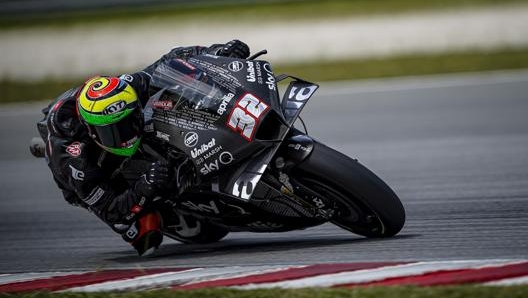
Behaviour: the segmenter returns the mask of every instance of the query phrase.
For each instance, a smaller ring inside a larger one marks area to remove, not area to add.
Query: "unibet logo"
[[[200,148],[195,148],[191,151],[191,155],[193,158],[197,158],[199,156],[203,154],[215,146],[215,138],[212,138],[208,143],[204,144],[201,145]]]
[[[253,62],[249,61],[246,61],[247,67],[247,73],[246,78],[248,82],[256,82],[256,75],[254,66]]]

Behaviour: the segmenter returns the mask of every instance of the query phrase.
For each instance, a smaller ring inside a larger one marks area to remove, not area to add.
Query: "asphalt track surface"
[[[302,114],[311,135],[350,156],[357,158],[386,181],[400,197],[406,209],[408,218],[405,227],[398,236],[388,239],[367,239],[351,234],[332,225],[325,225],[301,231],[268,234],[232,233],[222,241],[211,245],[184,245],[168,239],[154,258],[139,258],[131,248],[94,216],[82,209],[70,206],[62,199],[43,160],[31,158],[27,148],[28,140],[36,134],[34,124],[39,118],[39,104],[0,106],[0,273],[87,269],[242,265],[303,264],[335,262],[451,260],[476,259],[528,259],[528,72],[518,72],[478,74],[385,80],[323,85]]]

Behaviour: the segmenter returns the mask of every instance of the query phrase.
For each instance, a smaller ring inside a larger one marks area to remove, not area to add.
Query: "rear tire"
[[[336,204],[336,214],[332,217],[331,222],[354,233],[368,237],[389,237],[398,233],[403,227],[405,220],[405,213],[402,203],[392,189],[376,175],[358,162],[321,143],[315,142],[311,155],[294,169],[293,177],[306,186],[330,201]]]

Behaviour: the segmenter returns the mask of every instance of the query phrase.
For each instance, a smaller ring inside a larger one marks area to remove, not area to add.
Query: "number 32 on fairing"
[[[270,107],[261,100],[252,94],[248,93],[238,100],[227,121],[227,126],[236,132],[239,132],[249,143],[252,139],[259,122],[262,117],[269,108]]]

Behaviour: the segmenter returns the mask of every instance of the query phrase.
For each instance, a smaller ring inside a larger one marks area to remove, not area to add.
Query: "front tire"
[[[304,185],[335,204],[336,214],[332,217],[331,222],[354,233],[368,237],[388,237],[396,235],[403,227],[405,220],[405,213],[402,203],[392,189],[376,175],[357,161],[343,154],[318,142],[314,142],[313,150],[309,157],[298,165],[294,170],[293,177]]]

